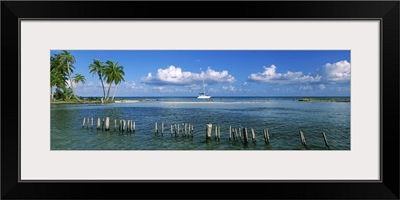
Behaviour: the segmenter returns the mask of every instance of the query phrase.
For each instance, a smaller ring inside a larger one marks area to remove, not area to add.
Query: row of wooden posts
[[[182,132],[182,136],[185,137],[185,136],[189,136],[193,137],[194,135],[194,125],[186,123],[182,123],[184,124],[170,124],[170,134],[171,136],[175,135],[175,137],[179,137],[180,135],[180,131]],[[159,123],[155,122],[154,131],[155,135],[158,135],[159,133],[158,124]],[[161,124],[161,134],[163,137],[164,133],[165,127],[163,121]]]
[[[182,137],[194,137],[194,125],[185,123],[181,124],[170,124],[170,136],[180,137],[180,129],[182,133]],[[245,144],[249,144],[248,129],[246,128],[233,128],[231,125],[229,128],[229,140],[237,140],[241,139],[243,134],[243,139]],[[118,130],[123,132],[126,131],[132,133],[136,133],[136,125],[135,121],[131,120],[119,120]],[[111,118],[107,117],[102,119],[100,118],[97,119],[97,130],[101,130],[110,131],[110,119]],[[213,124],[209,123],[206,126],[206,140],[210,140],[212,137]],[[86,128],[89,128],[89,122],[90,124],[90,128],[93,129],[93,118],[83,118],[82,128],[84,128],[86,123]],[[214,128],[215,136],[214,138],[219,141],[221,133],[221,128],[218,124]],[[265,143],[268,144],[270,141],[268,129],[263,129],[263,134]],[[304,134],[301,130],[299,132],[302,145],[307,146]],[[254,129],[250,128],[252,143],[257,143],[256,139]],[[158,123],[155,121],[154,132],[157,136],[159,133]],[[325,145],[329,147],[328,141],[324,132],[322,132],[322,135]],[[161,135],[164,136],[164,132],[165,128],[163,121],[161,124]],[[117,121],[115,118],[114,123],[114,130],[117,130]]]
[[[118,130],[124,132],[126,131],[127,132],[135,133],[136,131],[136,125],[135,121],[131,120],[125,120],[120,119],[118,125]],[[110,118],[108,117],[104,118],[98,118],[97,121],[97,130],[103,130],[108,131],[111,129],[110,124]],[[89,125],[92,130],[94,126],[93,118],[83,118],[82,128],[84,128],[86,125],[86,128],[89,128]],[[117,119],[114,119],[114,130],[117,130]]]

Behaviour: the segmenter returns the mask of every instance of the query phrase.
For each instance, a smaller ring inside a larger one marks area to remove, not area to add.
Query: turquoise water
[[[296,98],[240,97],[214,97],[211,101],[199,100],[193,97],[189,98],[154,97],[152,98],[124,98],[125,100],[148,99],[148,101],[132,103],[94,104],[51,104],[51,150],[330,150],[350,150],[350,102],[298,102]],[[104,118],[108,116],[111,120],[111,131],[99,131],[95,128],[82,128],[83,118],[94,118],[94,125],[98,118]],[[170,124],[180,124],[181,127],[183,123],[193,124],[194,128],[193,137],[183,137],[182,133],[178,136],[170,135]],[[114,119],[123,119],[136,121],[136,133],[114,131]],[[249,133],[249,144],[244,144],[243,137],[239,140],[229,139],[229,126],[237,128],[247,128]],[[212,139],[207,141],[205,137],[205,127],[207,123],[213,123]],[[165,123],[165,134],[154,135],[154,125],[157,121],[160,130],[161,122]],[[270,139],[269,145],[264,143],[263,128],[268,128]],[[219,125],[221,129],[220,140],[214,138],[214,125]],[[254,129],[256,136],[256,144],[251,141],[250,127]],[[302,145],[299,134],[300,129],[304,134],[307,145]],[[321,134],[325,131],[329,144],[329,149],[325,144]]]

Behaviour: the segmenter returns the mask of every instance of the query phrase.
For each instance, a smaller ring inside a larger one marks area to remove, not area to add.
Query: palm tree
[[[121,68],[117,69],[117,72],[114,77],[114,82],[115,86],[114,95],[113,93],[112,101],[114,101],[114,99],[117,89],[118,84],[122,82],[123,81],[125,81],[123,75],[124,75],[123,66],[117,66]]]
[[[83,75],[77,73],[73,78],[73,80],[77,85],[80,81],[82,84],[85,84],[86,79],[85,78]]]
[[[107,60],[104,72],[106,78],[106,82],[109,84],[108,93],[107,91],[106,101],[110,100],[109,99],[109,94],[112,83],[114,82],[114,83],[116,87],[114,93],[113,100],[116,92],[117,86],[121,81],[125,81],[123,77],[125,74],[123,70],[123,66],[119,66],[118,63],[112,62],[114,61]]]
[[[67,67],[68,74],[70,86],[71,87],[73,96],[80,102],[82,101],[76,96],[72,83],[71,72],[70,65],[71,67],[74,62],[75,64],[75,58],[69,51],[63,50],[61,54],[59,54],[58,59],[59,57],[60,64],[64,65],[64,63]]]
[[[93,63],[89,65],[90,70],[90,73],[94,74],[93,75],[93,77],[96,73],[98,75],[102,85],[104,98],[106,97],[105,93],[105,89],[103,81],[104,73],[104,67],[103,62],[99,61],[101,60],[96,60],[94,59]]]
[[[54,96],[55,90],[62,88],[64,88],[67,84],[67,71],[66,67],[63,67],[66,65],[61,65],[58,58],[59,56],[58,54],[54,54],[54,56],[51,56],[50,61],[50,80],[51,94],[51,98],[52,102],[54,100]]]
[[[83,75],[77,73],[73,78],[73,82],[76,84],[79,84],[80,81],[82,84],[85,84],[86,79],[85,78]]]

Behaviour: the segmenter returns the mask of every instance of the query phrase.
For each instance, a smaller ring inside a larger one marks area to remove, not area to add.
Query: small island
[[[350,98],[302,98],[297,101],[310,102],[350,102]]]

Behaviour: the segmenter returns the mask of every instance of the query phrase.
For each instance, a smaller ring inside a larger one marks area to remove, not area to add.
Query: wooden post
[[[93,116],[91,119],[91,129],[93,129]]]
[[[193,138],[194,134],[194,126],[192,124],[190,130],[191,128],[191,135]]]
[[[87,118],[86,128],[90,128],[89,127],[90,118]]]
[[[127,120],[127,132],[130,132],[130,120]]]
[[[105,128],[106,131],[109,131],[110,127],[110,118],[108,117],[106,117]]]
[[[221,129],[220,131],[220,126],[218,126],[218,140],[220,140],[220,135]]]
[[[247,128],[243,128],[243,132],[244,136],[243,134],[244,142],[246,145],[248,143],[248,139]]]
[[[82,128],[84,128],[86,118],[83,118]]]
[[[99,130],[101,126],[101,120],[102,119],[98,118],[97,123],[97,130]]]
[[[251,128],[252,139],[253,143],[256,143],[255,134],[254,130],[255,129]]]
[[[124,132],[125,131],[126,121],[127,120],[123,120],[122,123],[122,131]]]
[[[237,128],[234,129],[235,133],[235,140],[239,139],[238,138],[238,133]]]
[[[114,131],[116,131],[117,126],[116,122],[117,122],[116,118],[114,121]]]
[[[187,124],[185,122],[185,129],[184,127],[185,131],[185,135],[189,135],[188,132],[187,128]]]
[[[269,138],[268,129],[264,129],[263,131],[264,135],[265,143],[269,143]]]
[[[133,125],[133,131],[135,134],[136,130],[136,125],[134,120]]]
[[[218,136],[217,130],[217,126],[215,126],[215,139],[217,139],[217,134]]]
[[[119,131],[122,131],[122,120],[119,120]]]
[[[172,137],[173,130],[173,126],[174,125],[170,124],[170,133]]]
[[[240,139],[242,135],[241,136],[242,133],[240,129],[238,129],[239,137]],[[243,130],[244,130],[244,129],[243,128]]]
[[[130,129],[133,134],[133,120],[129,120],[131,121],[130,125]]]
[[[102,118],[102,125],[101,129],[104,130],[105,120],[106,119]]]
[[[229,140],[233,139],[232,138],[232,126],[229,126]]]
[[[176,138],[177,135],[177,125],[175,123],[173,127],[174,127],[174,134]]]
[[[180,125],[178,123],[177,128],[177,134],[179,138],[180,132],[179,134]]]
[[[324,132],[322,132],[322,135],[326,146],[329,147],[329,146],[326,136]]]
[[[162,131],[162,137],[164,134],[164,122],[162,122],[161,131],[162,129],[161,133]]]
[[[155,135],[158,135],[158,126],[156,121],[155,124]]]
[[[212,129],[212,124],[210,123],[209,122],[206,126],[206,138],[207,140],[211,139]]]
[[[304,135],[302,131],[300,129],[299,134],[300,132],[301,141],[303,145],[306,145],[306,143]]]

